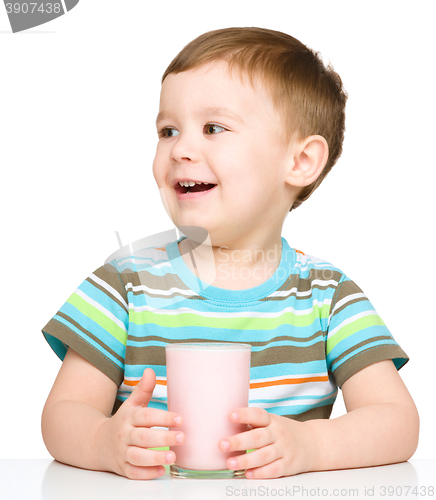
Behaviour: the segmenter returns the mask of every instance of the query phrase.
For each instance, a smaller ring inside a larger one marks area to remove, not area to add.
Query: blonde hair
[[[261,77],[270,93],[274,105],[282,118],[285,129],[283,138],[286,143],[293,139],[301,140],[312,135],[321,135],[326,139],[329,149],[329,157],[322,172],[315,182],[303,188],[290,210],[295,209],[312,194],[329,172],[341,154],[345,128],[345,107],[347,95],[342,86],[342,81],[331,65],[325,67],[319,55],[291,36],[281,32],[253,27],[238,27],[211,31],[201,35],[185,46],[169,65],[162,78],[162,83],[169,74],[187,71],[212,61],[223,60],[228,61],[230,70],[239,70],[240,76],[248,75],[252,84],[254,76]]]

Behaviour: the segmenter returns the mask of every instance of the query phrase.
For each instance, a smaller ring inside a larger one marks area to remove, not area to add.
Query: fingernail
[[[157,470],[158,475],[163,475],[165,472],[165,468],[163,466],[159,466]]]
[[[181,433],[180,433],[176,435],[176,442],[181,443],[184,441],[184,435]]]
[[[181,416],[178,416],[174,417],[174,422],[177,424],[181,424],[182,422],[182,418]]]
[[[245,474],[246,477],[248,478],[252,478],[253,476],[253,472],[251,471],[247,471]]]
[[[223,450],[227,451],[230,447],[230,443],[227,441],[222,441],[221,446]]]
[[[229,462],[228,462],[231,469],[236,469],[237,463],[238,462],[234,459],[230,459]]]
[[[173,452],[172,454],[171,452],[166,454],[166,461],[168,464],[172,464],[173,463],[175,458]]]
[[[238,420],[239,418],[239,414],[236,412],[235,412],[231,414],[233,415],[232,416],[233,420]]]

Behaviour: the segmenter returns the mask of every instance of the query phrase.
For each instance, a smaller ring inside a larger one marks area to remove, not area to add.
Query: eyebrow
[[[216,106],[218,107],[209,107],[199,110],[195,113],[197,116],[214,115],[228,117],[232,119],[240,122],[244,125],[244,120],[238,115],[228,109],[224,107]],[[165,110],[164,111],[159,112],[156,119],[156,125],[159,121],[167,119],[171,114]]]

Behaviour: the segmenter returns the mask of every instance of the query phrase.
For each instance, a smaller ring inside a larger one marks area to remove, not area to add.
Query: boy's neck
[[[255,287],[260,285],[272,277],[279,265],[282,253],[281,236],[273,240],[254,245],[246,245],[240,248],[232,248],[224,246],[214,246],[208,241],[200,245],[195,246],[189,238],[183,240],[178,244],[179,250],[186,265],[198,278],[212,286],[232,290],[241,290]]]

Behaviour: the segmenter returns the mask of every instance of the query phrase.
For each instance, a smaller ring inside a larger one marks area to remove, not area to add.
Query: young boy
[[[227,462],[230,470],[246,469],[246,478],[273,478],[311,471],[371,466],[408,460],[417,448],[419,421],[415,404],[397,372],[408,360],[362,291],[339,268],[291,248],[280,233],[287,213],[307,199],[336,162],[342,150],[346,96],[339,76],[298,40],[279,32],[256,28],[232,28],[208,32],[186,46],[164,73],[157,126],[159,137],[153,172],[167,210],[173,221],[186,235],[159,248],[146,249],[126,260],[123,256],[96,270],[77,290],[43,329],[44,335],[63,362],[42,414],[42,432],[47,448],[57,460],[80,467],[114,472],[132,479],[152,479],[165,473],[163,465],[175,462],[175,452],[148,448],[181,445],[185,438],[183,432],[151,427],[180,427],[183,416],[166,411],[165,344],[172,342],[226,341],[249,343],[252,347],[250,399],[249,408],[235,408],[228,418],[247,425],[247,432],[223,437],[217,445],[223,451],[241,451]],[[328,420],[339,386],[342,390],[348,414]]]

